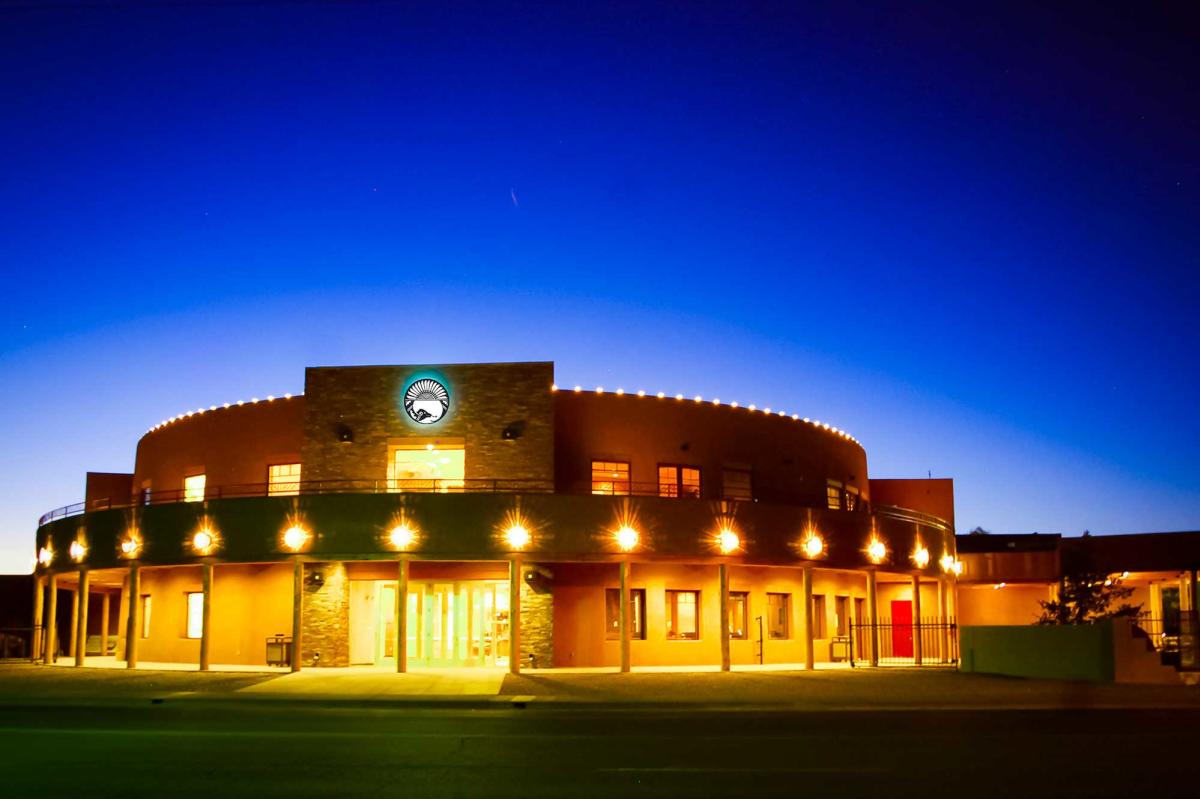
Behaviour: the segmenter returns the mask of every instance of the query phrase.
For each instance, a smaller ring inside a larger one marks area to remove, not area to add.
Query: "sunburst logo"
[[[407,388],[404,398],[404,406],[409,418],[420,424],[433,424],[442,419],[449,407],[450,400],[449,393],[443,384],[431,378],[423,378],[415,381]]]

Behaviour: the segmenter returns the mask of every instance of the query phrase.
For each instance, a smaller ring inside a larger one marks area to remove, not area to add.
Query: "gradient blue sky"
[[[28,570],[38,514],[81,497],[85,470],[132,470],[135,441],[151,424],[190,408],[303,388],[304,365],[555,359],[559,383],[687,392],[796,411],[847,429],[866,445],[872,476],[954,476],[959,530],[1124,532],[1200,528],[1197,335],[1200,102],[1196,23],[1170,10],[1035,9],[1010,3],[952,11],[935,6],[838,3],[795,10],[790,3],[562,5],[238,2],[64,2],[0,4],[0,265],[5,277],[0,313],[0,571]]]

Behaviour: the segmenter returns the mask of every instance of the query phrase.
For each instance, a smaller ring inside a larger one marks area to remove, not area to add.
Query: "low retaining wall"
[[[1067,626],[1054,625],[992,626],[965,626],[960,628],[960,671],[1037,678],[1105,682],[1113,682],[1116,675],[1114,660],[1113,626],[1110,620],[1091,625]]]

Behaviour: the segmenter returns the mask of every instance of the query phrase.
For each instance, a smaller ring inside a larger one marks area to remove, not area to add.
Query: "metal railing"
[[[25,626],[27,627],[16,627],[0,628],[0,660],[35,660],[38,654],[34,652],[34,642],[40,638],[41,627]]]
[[[114,502],[108,498],[70,504],[43,514],[39,520],[39,526],[55,520],[91,511],[230,498],[354,493],[359,494],[412,493],[558,494],[673,498],[684,500],[706,498],[678,492],[676,484],[614,480],[596,480],[591,483],[564,487],[551,480],[498,478],[417,479],[358,478],[354,479],[285,481],[273,483],[253,483],[206,486],[202,496],[185,488],[146,490],[124,502]],[[848,514],[875,512],[881,516],[952,532],[950,524],[936,516],[888,505],[874,505],[860,499],[854,510],[833,511]],[[731,499],[730,502],[750,502],[748,498]]]
[[[849,626],[849,662],[852,667],[860,663],[876,663],[884,665],[916,665],[917,640],[921,643],[922,665],[956,664],[959,658],[958,626],[954,618],[922,617],[918,624],[911,621],[896,622],[884,616],[874,622],[852,622]]]

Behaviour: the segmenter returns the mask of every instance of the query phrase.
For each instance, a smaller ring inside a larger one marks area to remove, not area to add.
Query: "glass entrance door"
[[[410,582],[408,597],[406,642],[408,661],[413,666],[507,666],[509,654],[509,622],[508,585],[506,581],[467,581],[447,582]],[[376,664],[394,664],[396,583],[379,581],[377,609],[380,615],[377,623]]]

